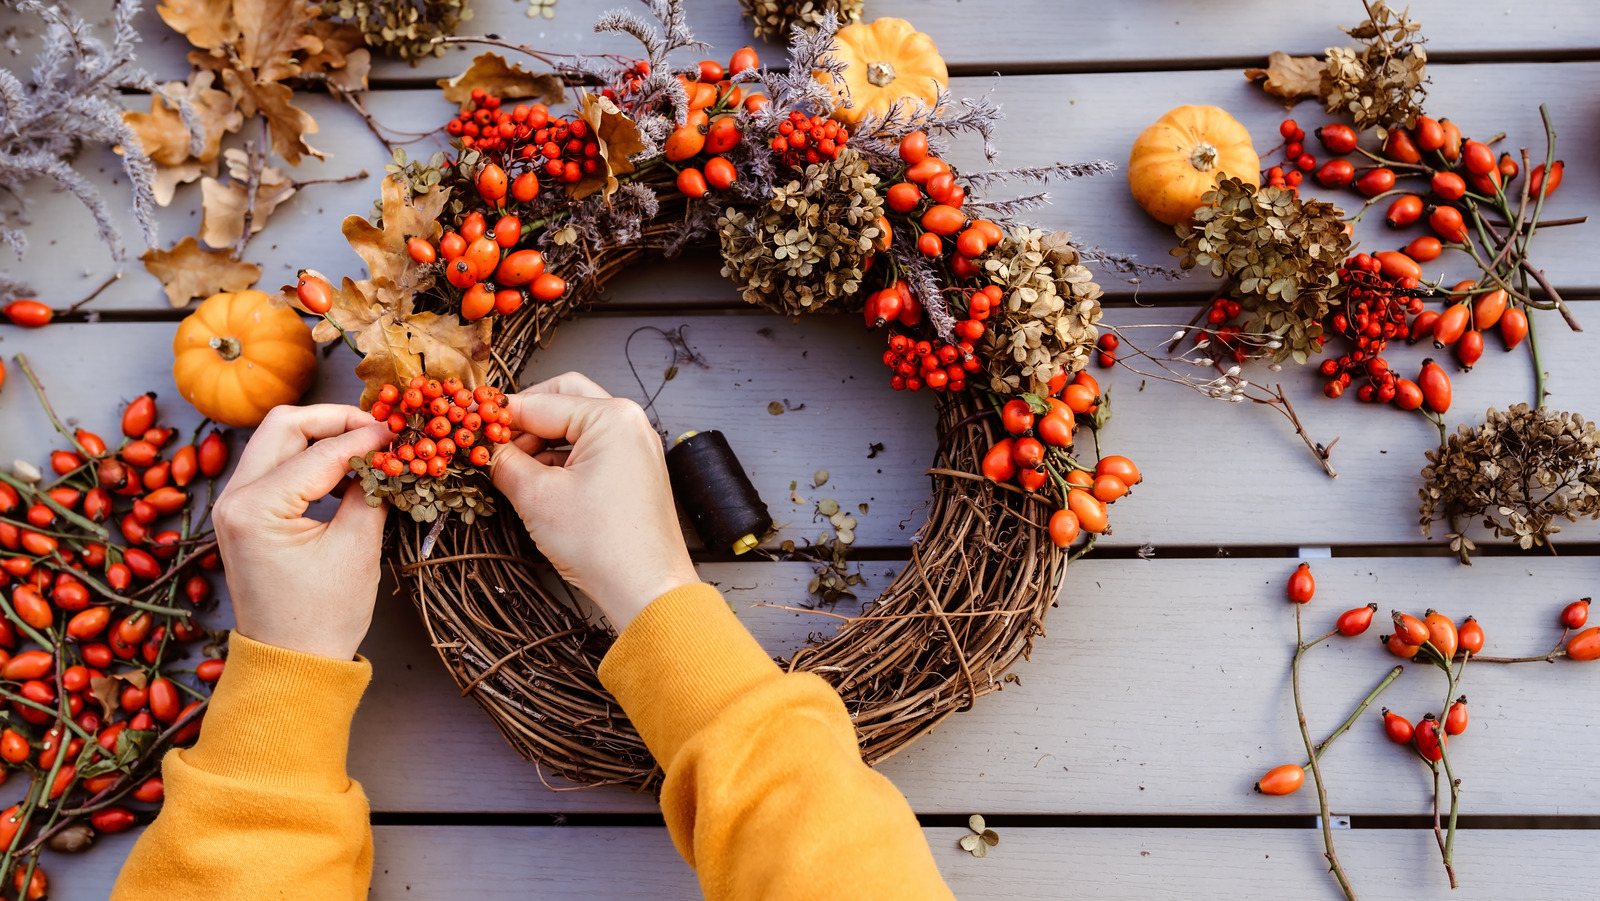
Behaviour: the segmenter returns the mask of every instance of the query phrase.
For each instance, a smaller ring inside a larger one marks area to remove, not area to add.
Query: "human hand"
[[[346,491],[333,518],[325,524],[304,516],[309,504],[334,490],[349,471],[348,460],[387,445],[393,437],[387,427],[356,407],[325,404],[302,407],[281,406],[271,411],[245,447],[235,471],[215,505],[212,517],[232,599],[238,631],[251,639],[282,648],[344,660],[353,658],[370,625],[380,574],[380,549],[387,506],[369,507],[359,487]]]
[[[567,373],[507,398],[515,430],[524,434],[497,449],[491,463],[491,479],[515,506],[536,545],[564,579],[595,600],[619,634],[650,601],[672,589],[700,581],[682,539],[660,439],[637,403],[612,397],[582,374]],[[546,449],[566,441],[571,449]]]

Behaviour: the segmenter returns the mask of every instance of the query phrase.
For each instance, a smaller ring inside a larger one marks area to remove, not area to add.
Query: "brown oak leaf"
[[[1263,81],[1263,87],[1266,92],[1282,99],[1288,107],[1304,100],[1318,97],[1325,63],[1313,56],[1295,57],[1281,51],[1275,51],[1269,55],[1267,69],[1249,68],[1243,73],[1251,82]]]
[[[120,708],[120,698],[124,685],[142,690],[146,687],[148,680],[147,674],[139,669],[107,676],[90,676],[90,692],[108,716]]]
[[[412,261],[405,247],[408,238],[418,236],[434,241],[443,233],[437,220],[448,197],[448,190],[436,184],[426,193],[413,198],[410,186],[390,174],[381,184],[382,228],[376,227],[361,216],[352,215],[343,220],[342,231],[352,248],[367,264],[370,278],[376,283],[386,280],[398,289],[415,291],[426,288],[433,280],[426,268]]]
[[[207,165],[192,159],[175,166],[156,166],[152,183],[152,193],[157,204],[164,207],[170,205],[175,193],[177,186],[195,181],[208,170]]]
[[[585,91],[581,98],[582,105],[578,116],[590,125],[598,145],[598,153],[604,164],[604,168],[586,176],[568,188],[569,197],[581,199],[603,188],[607,199],[618,189],[618,176],[634,172],[635,166],[629,157],[646,149],[636,124],[609,99]]]
[[[492,51],[478,55],[467,70],[454,78],[436,80],[445,98],[465,109],[472,104],[471,92],[476,88],[504,99],[536,98],[546,104],[558,104],[564,99],[564,82],[553,73],[533,73],[508,63],[504,58]]]
[[[259,174],[254,207],[250,208],[247,189],[249,179],[247,154],[237,149],[230,149],[225,153],[231,178],[227,183],[209,177],[202,180],[202,220],[200,239],[211,247],[228,248],[237,243],[244,229],[244,219],[247,209],[251,214],[251,235],[260,232],[275,209],[296,192],[298,186],[275,167],[264,167]]]
[[[485,383],[490,361],[491,322],[487,319],[463,325],[455,314],[415,313],[412,296],[404,296],[396,306],[369,304],[364,311],[356,309],[361,285],[346,279],[340,298],[349,304],[342,309],[338,298],[330,313],[345,331],[353,333],[356,347],[364,356],[355,373],[366,382],[360,405],[368,409],[384,384],[397,384],[423,373],[437,379],[455,377],[471,388]],[[323,321],[314,332],[314,337],[339,332]],[[362,322],[362,317],[374,312],[378,314]]]
[[[244,120],[229,92],[214,88],[215,72],[197,69],[191,76],[189,83],[169,82],[151,96],[151,112],[124,111],[123,119],[138,138],[139,144],[156,165],[154,188],[156,202],[161,206],[169,205],[177,185],[192,181],[205,171],[214,171],[214,166],[206,166],[217,158],[223,134],[238,130]],[[199,134],[191,133],[179,110],[179,98],[187,100],[200,127]]]
[[[260,277],[263,270],[256,264],[233,260],[227,251],[203,249],[193,236],[188,236],[169,250],[150,249],[140,257],[146,269],[162,282],[171,306],[177,308],[186,306],[192,299],[220,292],[235,292],[249,289]]]

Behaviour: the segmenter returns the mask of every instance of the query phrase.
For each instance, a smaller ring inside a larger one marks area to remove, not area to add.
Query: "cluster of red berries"
[[[1346,287],[1340,306],[1328,319],[1329,330],[1355,344],[1352,352],[1323,360],[1319,372],[1331,380],[1325,384],[1324,393],[1331,397],[1341,396],[1355,378],[1364,377],[1369,381],[1357,390],[1358,400],[1386,403],[1396,398],[1397,379],[1382,355],[1392,339],[1409,337],[1408,317],[1422,312],[1423,298],[1406,294],[1418,288],[1418,282],[1409,276],[1394,278],[1384,274],[1381,261],[1363,252],[1348,258],[1339,272],[1340,283]]]
[[[507,111],[498,96],[476,89],[472,93],[473,107],[462,111],[446,125],[447,133],[460,139],[462,147],[473,149],[495,161],[519,160],[539,169],[551,180],[571,184],[599,170],[598,143],[588,123],[581,119],[553,118],[544,104],[518,105]]]
[[[1209,339],[1207,346],[1209,355],[1214,358],[1231,358],[1234,362],[1241,363],[1249,356],[1249,350],[1243,338],[1245,330],[1242,326],[1229,324],[1242,313],[1242,306],[1236,301],[1223,297],[1214,298],[1206,314],[1206,321],[1211,330],[1197,332],[1194,337],[1196,343]]]
[[[618,75],[617,81],[613,85],[602,90],[602,95],[616,104],[642,92],[645,78],[650,75],[651,65],[648,60],[638,59]]]
[[[437,248],[421,236],[408,239],[407,250],[413,261],[423,265],[431,265],[442,260],[446,282],[462,291],[460,313],[465,320],[476,321],[493,312],[508,317],[522,308],[526,298],[525,291],[539,302],[550,302],[563,296],[568,288],[565,280],[545,270],[545,261],[541,252],[534,249],[512,250],[523,237],[520,217],[508,214],[498,216],[492,230],[483,212],[474,210],[463,217],[459,230],[443,232]]]
[[[483,441],[501,445],[511,440],[512,413],[506,408],[506,394],[486,385],[468,391],[458,378],[439,380],[418,376],[411,379],[404,390],[392,384],[383,385],[371,411],[375,420],[386,423],[398,441],[389,451],[377,451],[369,455],[368,465],[387,476],[396,477],[408,471],[417,476],[444,476],[458,453],[464,455],[472,466],[488,466],[491,450]]]
[[[959,391],[965,388],[967,374],[979,370],[981,365],[971,341],[963,340],[954,345],[913,339],[906,335],[895,334],[888,337],[888,347],[883,355],[883,363],[893,371],[890,381],[891,387],[897,390],[920,391],[924,385],[935,391]]]
[[[846,146],[849,138],[848,128],[838,121],[822,116],[808,116],[798,111],[791,111],[786,119],[780,123],[770,143],[771,150],[789,167],[796,168],[836,158],[840,150]]]

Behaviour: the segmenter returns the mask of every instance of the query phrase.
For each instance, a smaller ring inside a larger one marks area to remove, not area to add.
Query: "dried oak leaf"
[[[256,234],[263,230],[267,220],[277,207],[296,193],[297,185],[275,167],[264,167],[259,175],[254,207],[250,209],[247,190],[248,176],[246,156],[242,150],[230,149],[226,154],[232,179],[226,183],[209,177],[202,180],[202,219],[200,238],[208,245],[218,248],[232,247],[239,239],[244,229],[244,218],[248,208],[251,213],[250,234]]]
[[[218,157],[222,135],[238,130],[244,120],[232,96],[226,91],[214,88],[215,72],[197,69],[187,82],[169,82],[152,95],[150,113],[124,111],[123,119],[138,138],[141,147],[156,165],[154,184],[155,201],[161,206],[169,206],[177,185],[191,182],[214,167],[206,166]],[[192,133],[180,114],[176,101],[180,98],[187,99],[200,126],[200,133]]]
[[[350,215],[342,223],[342,232],[353,249],[367,264],[370,277],[375,283],[385,279],[400,289],[418,290],[431,282],[431,276],[425,268],[412,260],[405,247],[408,238],[419,236],[434,242],[443,232],[437,220],[448,198],[449,190],[436,184],[425,193],[414,196],[408,183],[390,174],[381,183],[382,229],[377,228],[362,216]]]
[[[1267,69],[1251,68],[1245,70],[1244,75],[1252,82],[1264,80],[1263,87],[1266,92],[1284,100],[1287,106],[1291,106],[1305,99],[1316,99],[1319,95],[1325,63],[1313,56],[1295,57],[1277,50],[1269,55]]]
[[[503,99],[537,98],[541,103],[558,104],[564,99],[564,82],[553,73],[531,73],[518,66],[508,64],[504,58],[494,52],[486,52],[476,57],[465,72],[452,78],[436,80],[446,100],[457,103],[463,110],[472,104],[472,90],[479,89]]]
[[[604,169],[588,175],[568,188],[569,197],[581,199],[604,187],[604,197],[609,198],[620,186],[616,176],[631,173],[636,169],[630,157],[647,149],[635,123],[609,99],[586,91],[581,95],[582,106],[577,116],[589,124],[598,144],[598,156],[604,163]]]
[[[147,675],[142,671],[134,670],[105,677],[91,675],[90,686],[91,694],[108,715],[119,708],[121,693],[124,685],[143,690],[147,684]]]
[[[340,305],[352,291],[359,295],[363,283],[352,283],[347,279],[331,313],[348,332],[360,331],[355,337],[356,347],[364,356],[355,373],[366,385],[360,403],[363,408],[369,408],[382,386],[425,374],[437,379],[457,377],[470,388],[485,384],[490,360],[490,338],[492,326],[488,319],[462,325],[454,314],[415,313],[410,294],[393,307],[370,302],[365,312],[378,314],[362,323],[357,316],[346,316]],[[326,334],[323,322],[314,333]]]
[[[161,280],[172,308],[185,307],[191,299],[221,292],[235,292],[249,289],[260,277],[263,270],[256,264],[234,260],[227,251],[203,249],[193,236],[187,236],[170,250],[150,249],[140,257],[147,271]]]

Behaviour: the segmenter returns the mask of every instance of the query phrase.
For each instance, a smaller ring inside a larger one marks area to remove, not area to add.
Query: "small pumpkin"
[[[1235,177],[1254,186],[1259,185],[1260,159],[1254,150],[1248,131],[1225,111],[1217,107],[1187,105],[1169,111],[1141,133],[1132,146],[1128,167],[1129,186],[1137,203],[1152,216],[1169,226],[1187,222],[1201,205],[1203,195],[1214,188],[1224,175]]]
[[[237,427],[258,426],[272,407],[296,402],[312,383],[316,370],[315,346],[310,330],[294,310],[273,305],[265,292],[249,290],[235,293],[218,293],[206,299],[180,325],[173,340],[173,377],[181,395],[202,414],[219,423]]]
[[[932,39],[918,31],[905,19],[883,17],[872,22],[848,25],[837,32],[832,48],[832,57],[847,64],[843,74],[851,106],[836,108],[832,117],[851,125],[857,124],[869,111],[882,116],[896,100],[903,98],[919,99],[932,108],[938,97],[940,89],[948,86],[948,70]],[[818,80],[830,84],[831,76],[818,72]]]

